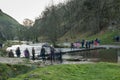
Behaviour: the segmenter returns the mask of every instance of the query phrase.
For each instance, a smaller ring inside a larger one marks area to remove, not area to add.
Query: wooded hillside
[[[7,40],[11,40],[15,38],[18,38],[18,33],[21,27],[21,25],[13,18],[5,13],[1,10],[0,11],[0,42],[3,41]]]
[[[38,32],[36,26],[35,29],[27,27],[24,26],[26,25],[23,25],[19,24],[16,20],[9,15],[4,12],[0,9],[0,43],[2,43],[7,40],[23,40],[30,41],[31,39],[31,41],[35,39],[34,35],[40,35],[34,32]]]
[[[92,35],[97,33],[103,30],[110,29],[118,29],[120,26],[120,0],[68,0],[67,2],[58,4],[59,5],[55,5],[48,7],[43,11],[42,16],[41,16],[35,21],[34,28],[36,27],[37,30],[39,35],[36,36],[46,37],[52,41],[57,41],[57,39],[67,34],[71,37],[69,38],[74,38],[74,35],[80,34],[88,32],[91,33],[88,35]]]

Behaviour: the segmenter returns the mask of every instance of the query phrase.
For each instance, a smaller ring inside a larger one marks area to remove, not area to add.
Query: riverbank
[[[119,64],[109,63],[98,63],[94,64],[72,64],[56,65],[49,66],[38,68],[32,71],[27,73],[28,74],[23,74],[15,78],[7,79],[10,80],[119,80],[120,78],[120,71],[119,73],[120,69],[120,65]]]
[[[18,64],[24,62],[24,59],[18,58],[12,58],[4,57],[0,57],[0,63],[11,64]]]
[[[115,48],[115,51],[116,51],[116,49],[120,49],[120,46],[119,45],[100,45],[96,47],[102,47],[107,49],[104,50],[105,51],[105,53],[103,53],[103,55],[101,55],[102,54],[102,52],[100,52],[101,54],[99,54],[99,52],[97,51],[97,54],[96,51],[94,51],[90,53],[89,51],[86,53],[85,51],[84,56],[83,53],[72,53],[72,57],[71,54],[67,54],[67,56],[65,55],[62,56],[63,60],[62,64],[81,64],[82,63],[83,64],[83,63],[91,63],[90,61],[91,59],[94,59],[94,61],[98,61],[97,58],[99,59],[102,58],[102,59],[106,59],[106,57],[104,58],[103,57],[100,57],[100,55],[102,56],[107,55],[106,53],[109,53],[109,54],[111,53],[114,54],[115,56],[118,55],[118,58],[119,58],[119,55],[118,54],[119,54],[119,50],[117,52],[114,52],[114,50],[113,51],[111,51],[111,48]],[[34,63],[39,63],[40,65],[42,65],[42,60],[35,60],[35,61],[32,61],[32,60],[27,60],[27,59],[21,57],[21,58],[16,58],[16,57],[15,58],[9,58],[9,57],[0,57],[0,63],[7,63],[7,64],[19,64],[19,63],[26,64],[26,63],[34,64]],[[45,65],[49,65],[51,62],[48,59]],[[55,64],[61,63],[60,62],[55,62]],[[66,50],[71,51],[70,47],[69,49]],[[113,61],[113,54],[112,57],[110,57],[110,59],[112,58]],[[72,61],[68,61],[66,60],[68,58],[68,60],[72,60]],[[67,51],[63,49],[63,51]],[[79,49],[75,49],[74,51]],[[75,60],[77,59],[78,61]],[[91,55],[90,57],[89,55]],[[87,54],[87,53],[89,53]],[[87,56],[88,55],[88,57]],[[115,58],[116,59],[116,57]],[[109,59],[107,58],[107,59]],[[119,62],[119,60],[118,61]],[[92,62],[93,63],[93,61]],[[61,49],[62,49],[62,48]],[[72,50],[73,51],[73,50]],[[110,50],[110,51],[109,50]],[[73,55],[74,54],[74,55]],[[94,54],[94,55],[93,55]],[[99,56],[98,55],[99,55]],[[93,56],[93,57],[92,57]],[[86,60],[85,59],[86,59]],[[90,60],[89,59],[90,59]],[[96,59],[96,60],[95,59]],[[104,60],[103,60],[104,61]],[[109,61],[109,60],[108,60]]]
[[[51,65],[51,63],[48,59],[46,62],[44,62],[41,60],[33,60],[35,61],[31,60],[28,60],[24,58],[14,58],[4,57],[0,57],[0,63],[11,64],[15,64],[28,65],[28,64],[31,65],[43,66],[47,65]],[[94,62],[84,61],[68,61],[64,60],[61,64],[59,61],[54,62],[53,65],[62,64],[83,64],[92,63]]]
[[[31,61],[24,59],[26,58],[12,58],[4,57],[0,57],[0,63],[6,63],[8,66],[15,65],[21,66],[21,67],[23,71],[24,72],[24,67],[22,67],[23,65],[27,66],[26,65],[32,68],[34,68],[30,73],[28,70],[27,74],[25,73],[24,73],[21,75],[18,76],[20,77],[11,78],[6,80],[30,80],[28,79],[33,80],[106,80],[104,79],[111,80],[119,80],[120,78],[119,74],[120,76],[119,70],[120,64],[113,63],[99,62],[95,63],[86,61],[63,61],[63,63],[55,62],[55,63],[51,65],[49,60],[45,61],[47,62],[45,63],[40,60],[34,60],[36,61],[29,60]],[[1,69],[3,70],[2,67]],[[15,71],[18,72],[20,71]],[[14,69],[16,69],[15,67]],[[13,74],[12,72],[11,74]],[[6,73],[7,75],[7,72]]]

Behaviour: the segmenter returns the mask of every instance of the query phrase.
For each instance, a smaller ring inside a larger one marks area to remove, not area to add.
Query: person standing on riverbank
[[[8,57],[14,58],[12,57],[14,57],[14,52],[13,54],[12,48],[8,53]]]
[[[28,58],[29,60],[30,55],[29,50],[26,48],[24,51],[25,58]]]
[[[71,50],[75,49],[74,48],[74,44],[72,42],[70,48],[71,46]]]
[[[0,44],[0,48],[2,48],[3,44],[1,42]]]
[[[21,48],[17,47],[16,52],[15,50],[17,57],[20,57],[21,54],[20,49]]]
[[[46,61],[45,52],[45,48],[42,46],[40,54],[40,57],[42,57],[42,61],[46,62],[44,61]]]
[[[55,50],[53,46],[50,46],[50,60],[52,65],[54,60],[55,63]]]
[[[81,43],[81,47],[84,48],[85,42],[84,38]]]
[[[59,51],[59,59],[61,64],[63,61],[62,56],[62,52],[60,48]]]
[[[35,50],[33,46],[32,51],[32,60],[35,60]]]

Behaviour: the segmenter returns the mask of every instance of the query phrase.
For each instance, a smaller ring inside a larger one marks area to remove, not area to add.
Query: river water
[[[18,46],[20,49],[21,53],[21,57],[24,57],[24,51],[27,47],[30,53],[30,56],[32,56],[32,47],[34,47],[36,55],[38,55],[40,52],[42,45],[44,45],[44,43],[38,43],[36,44],[32,44],[28,45],[24,44],[20,45],[12,45],[12,46],[7,48],[6,51],[8,51],[12,50],[14,54],[14,56],[16,56],[15,51],[17,48]]]
[[[64,55],[63,58],[69,61],[81,61],[96,62],[107,62],[120,63],[120,49],[101,49],[97,50],[85,51],[82,52],[70,53]]]

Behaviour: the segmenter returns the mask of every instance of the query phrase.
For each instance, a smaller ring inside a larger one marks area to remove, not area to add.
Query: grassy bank
[[[18,76],[16,78],[12,78],[8,80],[119,80],[120,78],[120,64],[106,63],[96,63],[94,64],[76,64],[62,65],[46,66],[48,67],[39,68],[30,72],[29,73]]]
[[[97,38],[100,39],[102,45],[103,44],[114,44],[115,40],[114,39],[115,36],[120,36],[120,30],[110,31],[112,30],[106,30],[108,31],[104,31],[95,35],[89,37],[86,39],[91,39],[89,40]]]
[[[8,78],[12,77],[16,77],[18,75],[22,74],[27,73],[27,72],[32,70],[32,68],[24,65],[15,65],[5,64],[1,64],[0,62],[0,80],[8,80]]]
[[[66,38],[67,38],[69,42],[75,42],[79,40],[85,39],[86,40],[95,40],[97,37],[101,42],[101,44],[113,44],[116,42],[112,39],[116,36],[120,36],[120,30],[113,30],[115,31],[111,30],[105,30],[103,31],[102,31],[96,34],[92,34],[89,32],[82,33],[76,34],[74,34],[74,38],[70,39],[72,38],[68,37],[70,34],[67,34],[60,39],[60,40],[64,42]],[[117,42],[117,44],[118,44],[118,43]]]

